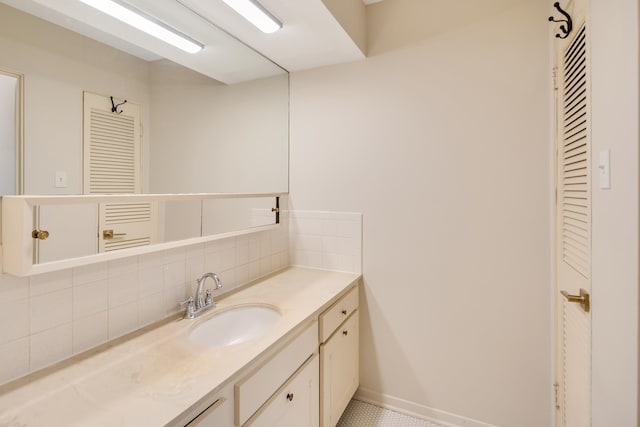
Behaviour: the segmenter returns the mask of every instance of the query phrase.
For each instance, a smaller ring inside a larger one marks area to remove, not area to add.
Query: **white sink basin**
[[[197,325],[189,334],[189,339],[194,342],[202,345],[213,346],[227,346],[242,343],[258,337],[265,333],[280,319],[281,315],[276,309],[265,306],[239,306],[221,312]]]

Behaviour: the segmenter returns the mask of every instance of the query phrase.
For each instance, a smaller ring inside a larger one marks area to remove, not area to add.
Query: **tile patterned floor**
[[[336,427],[444,427],[428,421],[415,418],[354,399],[350,402]]]

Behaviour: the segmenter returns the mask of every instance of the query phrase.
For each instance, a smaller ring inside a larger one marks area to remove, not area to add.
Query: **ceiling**
[[[273,34],[264,34],[242,18],[220,0],[127,0],[127,2],[204,44],[206,48],[195,54],[185,53],[97,11],[78,0],[0,0],[4,3],[149,61],[166,58],[220,81],[229,84],[270,76],[284,72],[276,64],[288,71],[294,71],[362,59],[365,55],[321,0],[260,0],[261,4],[283,23],[283,28]],[[266,56],[256,55],[246,44]],[[381,0],[362,0],[367,5]]]

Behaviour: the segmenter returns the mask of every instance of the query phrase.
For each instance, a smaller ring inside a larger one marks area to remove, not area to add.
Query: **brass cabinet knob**
[[[344,315],[347,315],[347,310],[344,309],[340,312]]]
[[[342,331],[343,335],[347,336],[348,334],[348,330],[344,330]]]
[[[288,393],[286,396],[286,397],[288,401],[292,401],[294,398],[294,394],[292,393]]]
[[[49,236],[50,233],[46,230],[33,230],[32,233],[32,238],[42,240],[46,240]]]

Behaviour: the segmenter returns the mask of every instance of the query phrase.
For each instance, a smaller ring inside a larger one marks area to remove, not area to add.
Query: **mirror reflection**
[[[86,189],[91,180],[119,184],[126,174],[120,174],[121,165],[132,162],[140,184],[134,192],[157,193],[229,192],[256,193],[280,193],[288,191],[288,74],[280,69],[266,77],[226,84],[156,55],[143,59],[0,3],[0,68],[24,74],[24,194],[59,194],[118,193],[118,185],[93,191]],[[16,166],[16,160],[2,148],[0,161]],[[138,119],[124,124],[132,107],[137,108]],[[87,93],[99,99],[93,104],[87,102]],[[0,194],[13,194],[3,186]],[[123,137],[123,125],[128,127]]]
[[[20,75],[0,70],[0,195],[8,195],[17,194],[20,189],[20,172],[19,174],[21,140],[20,129],[21,93],[22,78]]]
[[[34,207],[34,230],[46,232],[46,238],[34,238],[34,264],[44,263],[157,244],[224,234],[248,232],[257,227],[277,224],[277,219],[274,210],[278,203],[274,196],[227,198],[199,198],[195,196],[188,198],[129,202],[71,203],[39,204]]]

